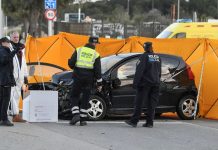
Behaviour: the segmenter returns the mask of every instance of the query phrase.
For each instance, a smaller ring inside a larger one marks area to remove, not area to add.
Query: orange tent
[[[86,44],[88,40],[88,36],[77,35],[73,34],[65,33],[60,33],[60,34],[44,38],[34,38],[30,36],[28,36],[26,44],[26,54],[27,62],[29,66],[30,74],[35,74],[31,76],[30,77],[30,82],[48,82],[53,74],[61,71],[70,69],[68,66],[68,59],[69,59],[76,48],[82,46]],[[101,44],[97,46],[97,50],[100,54],[102,57],[107,56],[116,53],[118,49],[122,47],[125,43],[125,40],[121,40],[101,38],[100,41]]]
[[[199,90],[200,115],[207,118],[218,119],[218,98],[217,89],[215,88],[218,84],[218,80],[216,79],[218,75],[218,69],[213,69],[218,67],[218,49],[218,40],[198,39],[156,39],[140,37],[130,37],[130,38],[123,40],[110,39],[100,38],[100,43],[102,43],[97,46],[97,50],[102,57],[114,54],[134,52],[144,52],[142,46],[144,42],[149,41],[153,42],[153,46],[155,51],[161,53],[165,53],[180,56],[190,65],[195,75],[195,82]],[[69,59],[76,47],[82,46],[88,41],[88,36],[77,35],[66,33],[60,33],[60,34],[53,36],[45,38],[38,38],[28,37],[26,45],[26,53],[27,61],[30,65],[30,71],[31,69],[31,65],[46,66],[53,66],[56,70],[49,68],[38,67],[34,71],[34,78],[33,82],[41,82],[48,81],[51,77],[51,75],[62,70],[68,70],[67,60]]]

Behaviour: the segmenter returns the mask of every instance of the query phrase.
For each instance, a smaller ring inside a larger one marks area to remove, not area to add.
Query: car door
[[[174,88],[177,86],[178,86],[178,82],[174,77],[174,76],[179,65],[179,60],[173,57],[168,56],[166,55],[162,55],[161,58],[162,63],[161,66],[162,73],[161,76],[160,93],[159,102],[158,106],[160,107],[171,106],[175,106],[174,101],[175,92],[176,92]]]
[[[134,58],[134,59],[129,60],[121,64],[115,69],[113,71],[112,82],[111,101],[114,109],[115,108],[133,108],[134,106],[134,100],[136,92],[132,87],[134,76],[135,75],[136,65],[138,61],[138,58]]]

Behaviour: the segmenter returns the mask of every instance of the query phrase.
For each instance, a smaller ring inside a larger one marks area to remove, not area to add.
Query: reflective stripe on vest
[[[90,48],[85,47],[81,47],[81,48],[76,49],[77,53],[77,58],[76,67],[81,68],[89,69],[93,69],[94,67],[94,65],[95,59],[99,57],[99,54],[94,50]]]

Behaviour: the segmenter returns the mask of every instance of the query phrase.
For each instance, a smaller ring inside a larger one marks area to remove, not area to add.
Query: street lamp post
[[[82,22],[81,21],[81,6],[82,0],[79,0],[78,3],[79,6],[78,11],[78,23]]]
[[[180,0],[178,0],[177,7],[177,19],[181,18],[180,17]]]

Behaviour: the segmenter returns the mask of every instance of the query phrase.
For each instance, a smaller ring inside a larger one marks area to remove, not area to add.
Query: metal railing
[[[111,23],[79,23],[61,22],[55,22],[54,27],[54,31],[56,35],[60,32],[66,32],[75,34],[88,35],[93,35],[102,37],[121,38],[127,38],[130,36],[136,36],[151,37],[155,37],[164,29],[168,26],[168,24],[166,25],[155,22],[150,22],[142,23],[137,25],[131,24]]]

